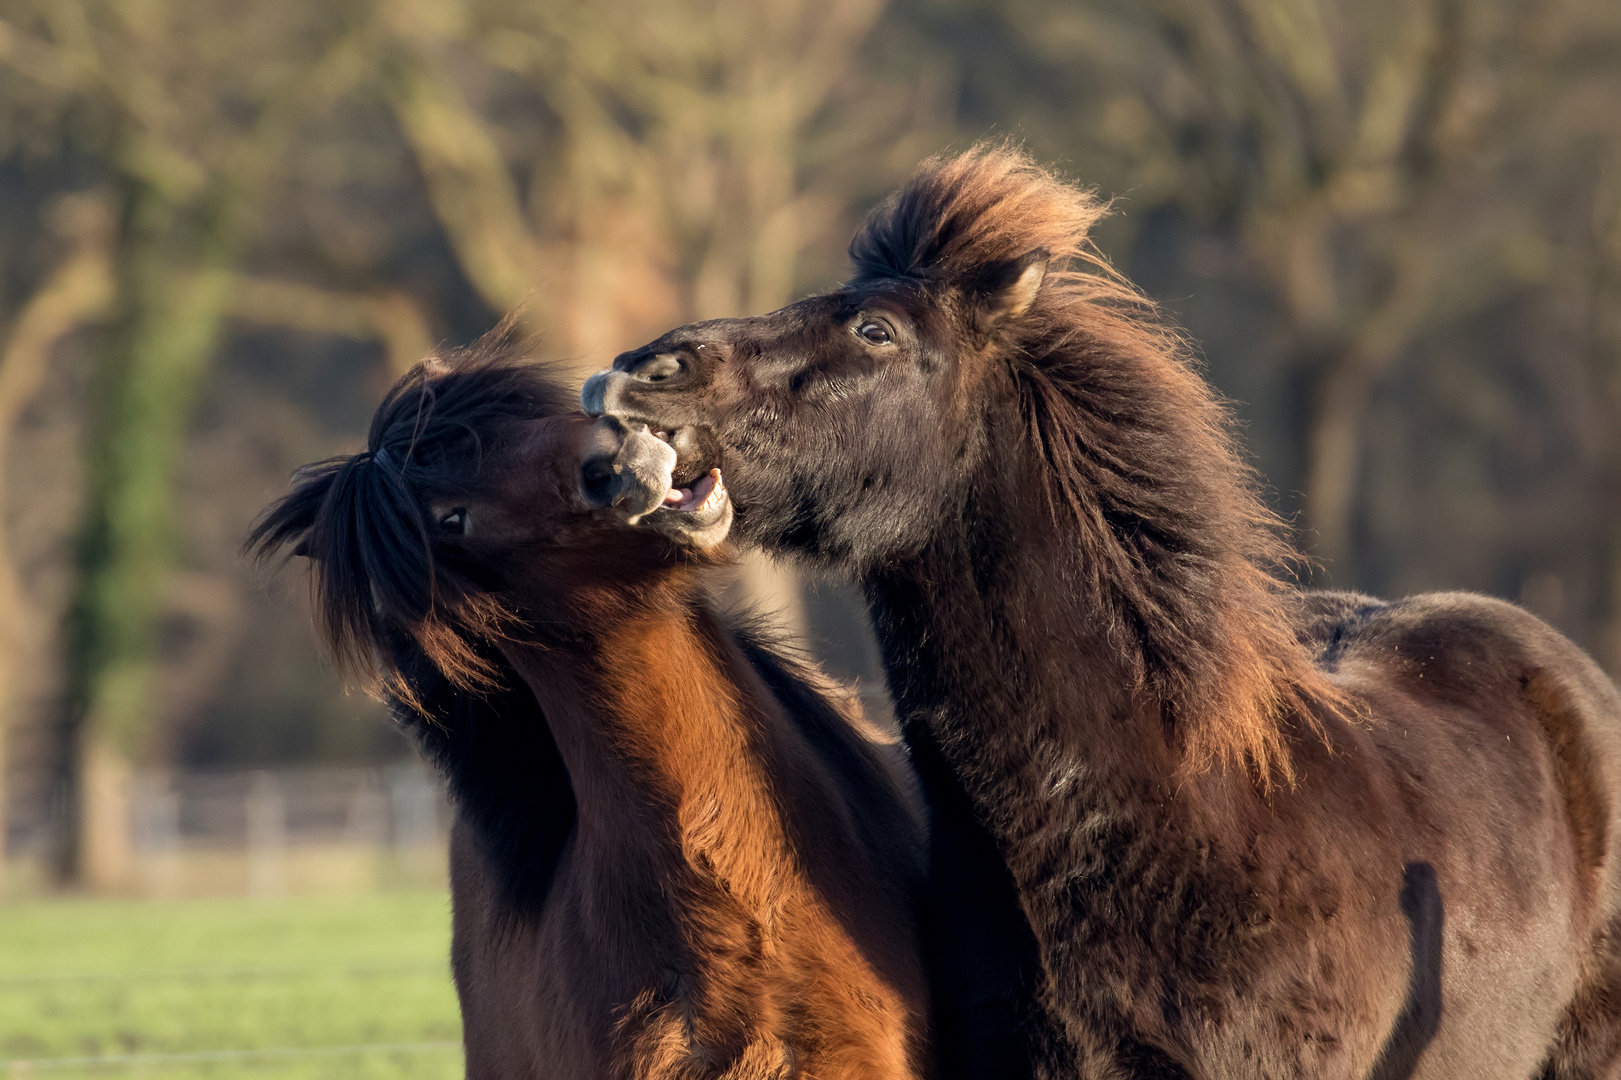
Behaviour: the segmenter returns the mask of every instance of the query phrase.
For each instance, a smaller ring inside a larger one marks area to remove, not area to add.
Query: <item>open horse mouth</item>
[[[693,547],[707,548],[719,543],[730,531],[734,510],[719,467],[712,467],[695,481],[678,486],[673,479],[663,498],[662,505],[645,516],[642,521],[649,527]]]
[[[711,469],[692,485],[684,487],[673,487],[665,494],[662,509],[690,515],[696,518],[706,518],[715,513],[729,500],[720,468]]]
[[[581,464],[580,493],[587,505],[614,510],[632,525],[644,525],[692,548],[710,548],[727,537],[733,520],[733,507],[721,473],[719,447],[713,438],[692,428],[655,432],[642,423],[628,423],[607,415],[596,420]]]

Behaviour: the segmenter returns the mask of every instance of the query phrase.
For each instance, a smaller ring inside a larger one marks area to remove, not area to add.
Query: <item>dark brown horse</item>
[[[677,459],[686,434],[670,441],[565,411],[565,394],[539,370],[487,346],[484,352],[421,365],[395,387],[376,414],[366,452],[311,465],[257,526],[249,543],[265,556],[288,544],[310,557],[322,633],[345,669],[370,676],[448,780],[458,813],[451,844],[455,976],[463,1011],[468,1076],[478,1078],[895,1078],[927,1075],[927,987],[916,926],[927,841],[902,750],[868,732],[851,698],[752,630],[716,616],[702,584],[732,517],[721,476]]]
[[[900,713],[935,812],[933,962],[943,1061],[967,1074],[1117,1077],[1615,1077],[1621,1065],[1621,705],[1611,681],[1574,645],[1519,608],[1479,596],[1441,593],[1390,603],[1348,593],[1300,594],[1279,583],[1273,569],[1290,554],[1255,492],[1221,407],[1150,305],[1099,261],[1085,239],[1102,207],[1013,151],[986,149],[926,163],[855,237],[850,284],[758,318],[692,324],[622,357],[585,387],[587,409],[663,428],[696,426],[717,436],[742,533],[761,544],[851,572],[865,589]]]

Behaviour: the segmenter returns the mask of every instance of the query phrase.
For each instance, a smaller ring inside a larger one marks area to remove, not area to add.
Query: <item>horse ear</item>
[[[983,270],[979,276],[974,291],[976,301],[975,320],[977,330],[988,339],[1002,325],[1025,314],[1033,304],[1046,273],[1050,257],[1047,248],[1036,248],[1016,258],[993,264]]]

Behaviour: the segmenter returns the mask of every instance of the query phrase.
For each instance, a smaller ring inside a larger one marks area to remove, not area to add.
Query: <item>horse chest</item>
[[[668,970],[659,989],[650,989],[626,1007],[617,1028],[615,1061],[632,1063],[636,1080],[661,1080],[665,1078],[713,1077],[719,1080],[780,1080],[797,1075],[801,1057],[792,1044],[749,1013],[725,1010],[718,1016],[712,996],[690,978]],[[770,1003],[755,1001],[754,1011]]]

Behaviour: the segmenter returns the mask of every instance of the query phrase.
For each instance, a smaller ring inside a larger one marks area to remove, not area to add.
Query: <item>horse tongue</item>
[[[666,493],[663,499],[664,506],[678,506],[690,498],[690,491],[686,489],[679,489],[671,488]]]

